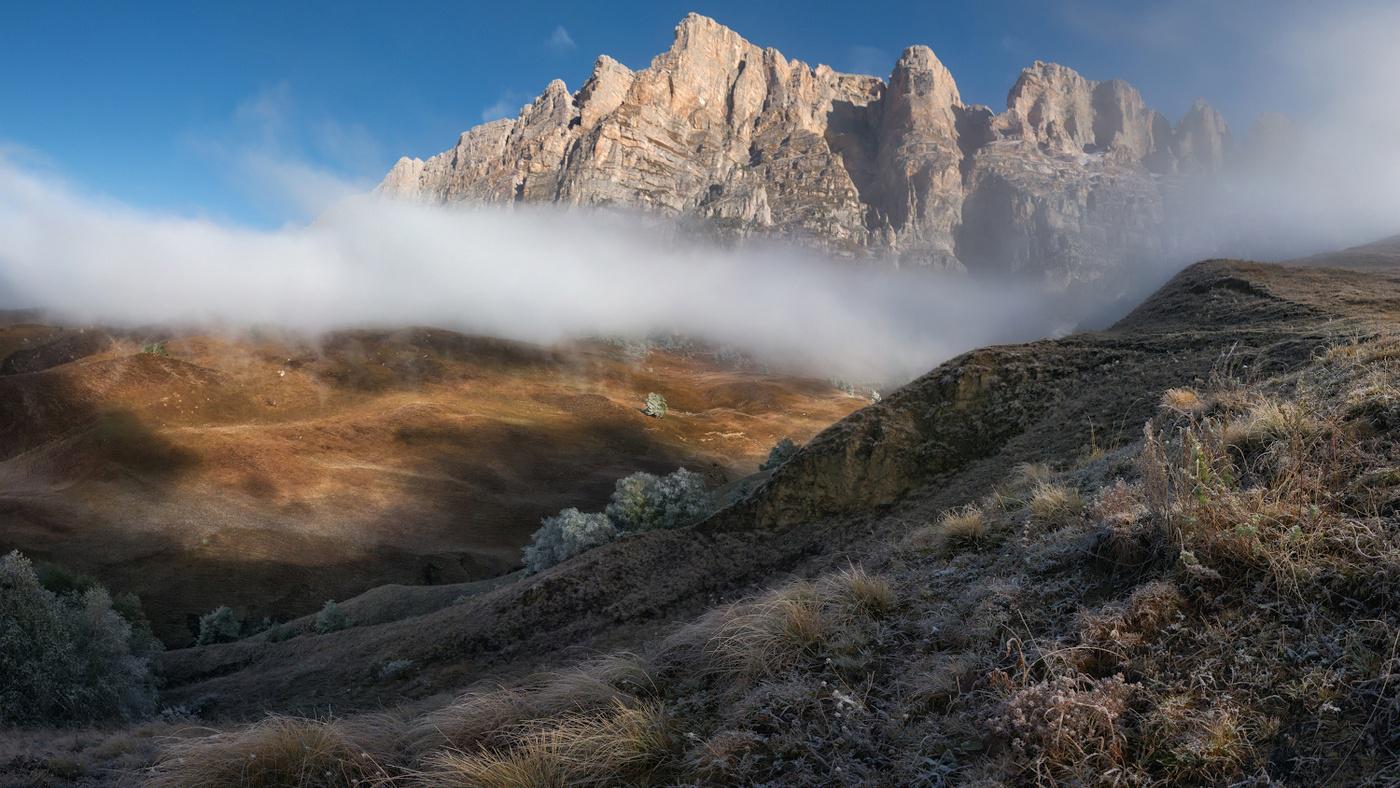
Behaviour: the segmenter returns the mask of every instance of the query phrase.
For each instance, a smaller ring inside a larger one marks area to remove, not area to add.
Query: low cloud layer
[[[906,379],[963,350],[995,342],[1021,340],[1069,330],[1070,318],[1033,286],[975,282],[962,277],[910,276],[882,267],[836,262],[792,249],[721,250],[679,240],[661,224],[621,215],[552,210],[435,207],[364,196],[340,202],[310,226],[266,231],[148,213],[79,194],[44,177],[0,161],[0,306],[44,308],[65,319],[129,325],[172,323],[242,326],[272,324],[311,331],[357,326],[429,325],[532,342],[549,342],[576,336],[638,336],[670,331],[743,348],[767,360],[791,364],[807,372],[870,381]]]

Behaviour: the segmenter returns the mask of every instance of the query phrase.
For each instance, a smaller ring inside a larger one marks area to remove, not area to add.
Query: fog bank
[[[66,320],[121,325],[212,323],[234,327],[269,324],[315,332],[348,327],[426,325],[541,344],[578,336],[643,336],[668,331],[744,349],[767,361],[788,364],[808,373],[877,382],[907,379],[968,348],[1065,332],[1073,327],[1072,305],[1052,300],[1032,284],[992,283],[959,276],[913,275],[884,265],[831,261],[815,253],[771,246],[727,250],[679,240],[660,223],[623,215],[538,208],[505,209],[431,206],[366,196],[340,202],[310,226],[267,231],[155,214],[90,197],[0,160],[0,306],[43,308]]]

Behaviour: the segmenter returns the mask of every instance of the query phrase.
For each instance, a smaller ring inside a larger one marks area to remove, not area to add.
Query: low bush
[[[324,634],[348,628],[351,624],[351,620],[346,612],[340,608],[334,600],[327,600],[315,618],[314,625],[315,631],[319,634]]]
[[[611,541],[617,537],[618,529],[608,517],[599,513],[584,513],[575,508],[568,508],[551,517],[544,518],[540,528],[533,534],[531,543],[524,548],[523,557],[527,573],[539,572],[573,556]]]
[[[0,559],[0,724],[55,724],[148,716],[154,709],[154,689],[148,662],[149,646],[134,638],[130,624],[113,609],[111,596],[100,586],[61,596],[43,588],[31,562],[16,551]]]
[[[669,409],[667,402],[663,396],[654,392],[652,392],[647,395],[643,409],[645,415],[660,419],[665,417]]]
[[[620,531],[631,532],[681,527],[691,525],[709,513],[709,499],[702,476],[682,468],[661,478],[645,472],[634,473],[618,481],[605,514]]]
[[[618,481],[605,513],[585,513],[571,507],[544,519],[523,552],[523,560],[527,573],[539,572],[573,556],[614,540],[624,533],[689,526],[710,512],[710,501],[702,476],[682,468],[663,477],[639,471]]]
[[[799,447],[789,438],[785,437],[772,448],[767,458],[760,466],[760,470],[765,471],[774,469],[790,460],[798,451]]]
[[[243,621],[229,606],[221,606],[199,618],[199,629],[196,640],[196,645],[209,645],[236,641],[242,635]]]

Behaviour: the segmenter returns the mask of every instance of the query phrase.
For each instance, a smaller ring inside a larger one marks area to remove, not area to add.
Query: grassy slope
[[[170,784],[248,781],[248,752],[264,753],[270,781],[293,770],[444,785],[552,785],[592,780],[797,784],[1204,783],[1274,779],[1297,784],[1391,782],[1400,774],[1391,727],[1400,709],[1392,679],[1400,634],[1391,590],[1400,571],[1398,347],[1382,335],[1400,307],[1397,277],[1216,262],[1192,267],[1111,331],[1025,346],[985,349],[955,360],[826,431],[748,497],[694,530],[631,539],[421,617],[274,644],[247,642],[167,654],[168,699],[203,702],[212,716],[335,708],[350,716],[334,722],[279,718],[168,748],[159,774]],[[371,664],[392,657],[413,660],[410,672],[385,679]],[[389,717],[349,712],[399,702]],[[481,680],[455,701],[439,693]]]
[[[429,330],[339,333],[316,344],[272,336],[178,335],[164,343],[168,355],[138,353],[142,343],[128,336],[19,324],[0,327],[0,549],[17,548],[94,575],[112,588],[140,593],[161,635],[174,644],[186,642],[188,618],[227,603],[256,619],[299,615],[378,584],[471,581],[509,571],[541,517],[567,506],[596,507],[606,500],[616,478],[636,470],[669,471],[682,464],[722,480],[749,473],[784,434],[804,439],[861,404],[823,382],[733,368],[706,356],[660,351],[641,356],[601,344],[544,348]],[[662,391],[672,400],[673,419],[651,420],[638,411],[647,391]]]

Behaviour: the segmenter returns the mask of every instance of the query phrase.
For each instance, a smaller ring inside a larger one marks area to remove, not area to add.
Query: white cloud
[[[123,325],[160,323],[271,324],[312,331],[358,326],[432,325],[491,336],[543,343],[576,336],[679,333],[747,349],[764,359],[818,374],[879,382],[918,374],[956,353],[984,344],[1038,337],[1067,327],[1037,289],[941,276],[911,276],[890,268],[829,261],[813,253],[781,249],[722,250],[678,239],[668,224],[618,214],[533,208],[451,208],[361,196],[339,202],[310,226],[258,231],[213,221],[149,213],[84,195],[54,180],[0,160],[0,293],[7,294],[5,307],[39,306],[67,319]],[[311,169],[283,172],[284,182],[313,190],[325,187]]]
[[[289,84],[284,81],[265,87],[239,102],[225,126],[185,134],[184,141],[190,148],[219,164],[233,186],[298,219],[311,219],[344,197],[369,189],[383,173],[385,158],[378,143],[363,125],[343,123],[298,103]]]
[[[553,30],[545,42],[547,48],[556,55],[562,55],[574,51],[577,47],[576,43],[568,31],[562,25],[558,25]]]
[[[520,110],[523,100],[522,96],[514,91],[503,91],[497,100],[481,110],[480,119],[483,123],[510,117],[515,117]]]

